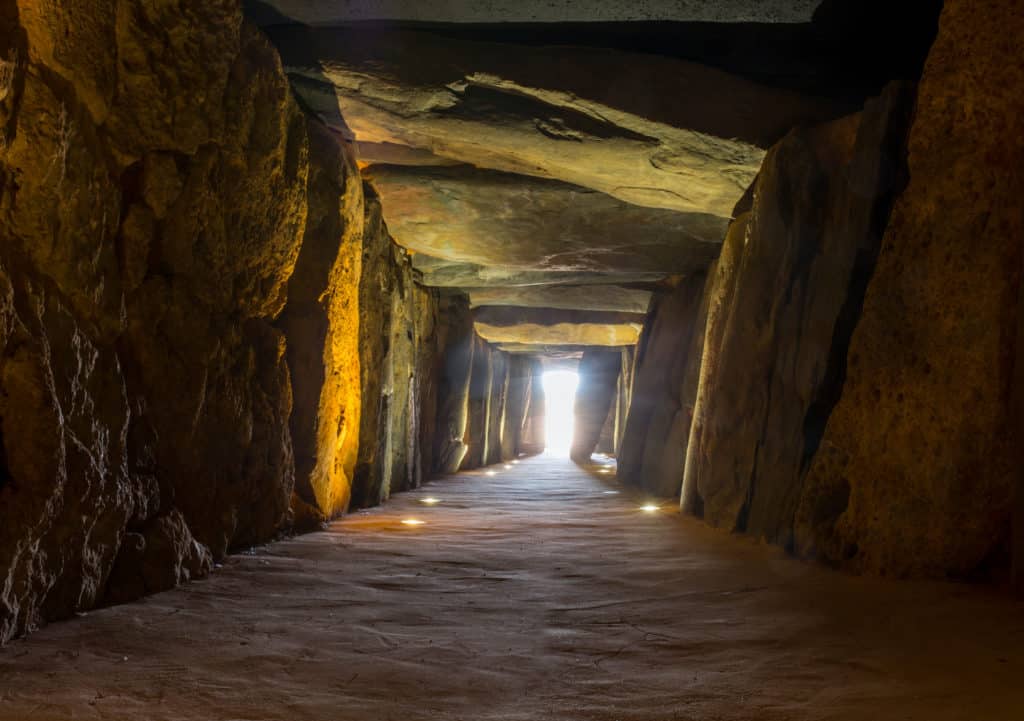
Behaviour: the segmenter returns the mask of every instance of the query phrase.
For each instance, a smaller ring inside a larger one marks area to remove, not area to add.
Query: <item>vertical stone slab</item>
[[[1019,423],[1011,399],[1024,226],[1024,86],[1024,14],[1018,0],[947,0],[919,87],[909,143],[909,185],[896,202],[850,346],[845,384],[809,473],[797,524],[797,549],[863,571],[898,576],[963,574],[974,570],[1008,539],[1012,491],[1019,472]]]
[[[546,444],[545,435],[545,400],[542,377],[543,365],[539,359],[531,358],[529,402],[523,431],[522,452],[532,454],[542,453]]]
[[[318,121],[308,121],[311,162],[308,183],[309,216],[299,257],[288,285],[288,301],[277,324],[287,337],[287,360],[293,395],[292,413],[289,422],[294,452],[296,477],[292,508],[297,527],[306,527],[345,511],[348,505],[358,449],[360,413],[359,322],[358,288],[361,271],[363,224],[363,190],[354,159]]]
[[[578,463],[588,462],[598,443],[616,395],[617,382],[621,367],[622,356],[619,349],[604,350],[588,348],[583,354],[578,367],[578,376],[579,380],[574,402],[574,429],[570,457]]]
[[[685,281],[670,293],[652,300],[652,311],[645,327],[645,340],[637,367],[632,403],[623,438],[618,467],[618,478],[653,494],[668,497],[679,494],[696,388],[696,369],[691,375],[694,382],[686,384],[687,369],[699,367],[704,320],[702,309],[703,275]]]
[[[511,354],[509,358],[509,382],[506,411],[504,415],[501,443],[501,460],[509,460],[515,458],[520,451],[522,444],[522,435],[529,398],[530,378],[530,359],[526,356],[519,354]]]
[[[437,474],[455,473],[460,467],[468,449],[464,439],[467,433],[470,384],[475,346],[473,322],[468,300],[465,296],[446,295],[439,299],[439,330],[443,338],[441,345],[440,378],[438,391],[437,416],[433,472]]]
[[[507,403],[509,380],[508,354],[497,350],[492,350],[492,380],[488,418],[488,440],[485,466],[501,462],[502,450],[502,434]]]
[[[464,441],[468,449],[459,469],[469,470],[481,467],[485,464],[487,452],[489,411],[492,385],[492,350],[488,343],[478,336],[475,336],[471,378],[469,387],[468,420]]]

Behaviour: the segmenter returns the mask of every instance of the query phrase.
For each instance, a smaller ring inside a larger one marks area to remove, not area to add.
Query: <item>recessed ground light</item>
[[[651,513],[655,512],[659,510],[659,506],[649,503],[641,506],[640,510],[641,510],[647,513]]]
[[[493,470],[489,470],[485,472],[487,476],[495,476],[497,472]]]
[[[504,467],[504,469],[508,470],[512,469],[513,466],[509,464],[506,464],[502,467]]]
[[[607,468],[603,468],[598,471],[601,473],[610,473],[611,471],[611,470]]]
[[[440,502],[440,499],[432,497],[428,497],[420,499],[420,503],[427,505],[434,505]]]
[[[614,490],[607,490],[602,493],[606,494],[618,494],[618,491]]]
[[[401,522],[404,525],[414,526],[423,525],[425,522],[419,519],[413,518],[408,518],[406,519],[402,519]]]
[[[521,462],[517,459],[510,462],[513,464],[518,464]]]

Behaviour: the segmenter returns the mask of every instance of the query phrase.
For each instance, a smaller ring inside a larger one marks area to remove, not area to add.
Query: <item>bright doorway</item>
[[[568,457],[573,436],[574,420],[574,400],[579,378],[576,372],[564,370],[551,370],[543,373],[542,380],[545,397],[545,430],[546,454]]]

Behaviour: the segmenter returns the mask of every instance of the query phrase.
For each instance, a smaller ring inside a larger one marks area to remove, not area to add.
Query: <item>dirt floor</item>
[[[897,583],[851,577],[783,556],[778,550],[715,531],[666,507],[650,513],[639,510],[643,499],[620,488],[605,474],[584,472],[564,460],[539,457],[437,481],[418,491],[398,496],[382,508],[349,516],[325,532],[298,537],[231,558],[211,579],[135,603],[82,615],[0,649],[0,720],[92,719],[201,721],[486,720],[749,720],[803,719],[1016,721],[1024,718],[1024,606],[983,589],[951,584]],[[430,495],[442,500],[433,508],[420,502]],[[408,517],[426,521],[420,527],[401,524]]]

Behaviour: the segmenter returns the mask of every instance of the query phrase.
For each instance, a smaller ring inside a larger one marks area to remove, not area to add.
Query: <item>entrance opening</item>
[[[546,453],[566,457],[568,456],[573,437],[574,419],[573,407],[578,381],[577,373],[565,370],[554,370],[543,373],[542,380],[545,397],[545,433]]]

